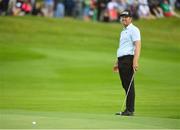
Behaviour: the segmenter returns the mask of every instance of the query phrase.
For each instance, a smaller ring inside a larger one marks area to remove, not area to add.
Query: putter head
[[[121,112],[116,112],[115,115],[121,115],[123,113]]]
[[[133,116],[134,114],[134,113],[129,111],[126,111],[122,112],[117,112],[116,115],[127,116]]]

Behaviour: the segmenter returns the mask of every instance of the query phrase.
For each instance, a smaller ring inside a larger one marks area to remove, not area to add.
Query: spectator
[[[83,18],[85,21],[89,21],[90,19],[89,15],[90,11],[90,2],[92,1],[88,0],[84,0],[83,5]]]
[[[56,17],[63,18],[65,14],[64,0],[55,0],[54,3],[54,16]]]
[[[151,13],[157,17],[163,17],[163,12],[160,6],[160,1],[158,0],[148,0],[148,2]]]
[[[16,2],[18,1],[15,0],[9,0],[8,9],[8,15],[13,15],[13,12],[12,11],[15,6],[16,6]]]
[[[77,18],[82,19],[83,11],[83,0],[75,0],[74,14],[74,17]]]
[[[42,11],[42,3],[40,2],[35,2],[34,5],[32,12],[32,15],[43,16],[44,16],[43,12]]]
[[[9,0],[1,0],[0,3],[0,16],[1,14],[6,15],[8,10],[8,6]]]
[[[24,13],[27,14],[31,13],[32,9],[31,3],[27,0],[22,4],[22,11],[26,12]]]
[[[138,19],[139,18],[138,13],[138,1],[136,0],[127,0],[128,8],[132,14],[133,19]]]
[[[75,5],[75,4],[74,0],[66,0],[64,1],[65,11],[65,15],[68,16],[73,16],[73,12]]]
[[[128,5],[126,1],[124,0],[118,0],[117,4],[118,2],[118,12],[121,12],[128,9]]]
[[[153,19],[156,17],[152,16],[152,15],[149,8],[148,3],[148,1],[146,0],[138,0],[139,4],[138,10],[138,14],[140,18],[149,19]]]
[[[106,6],[109,0],[97,0],[97,20],[99,21],[103,21],[105,15],[106,18],[107,9],[106,11]],[[106,20],[105,19],[105,21],[106,21]]]
[[[110,22],[111,21],[117,21],[118,19],[118,13],[117,8],[118,10],[118,4],[116,0],[112,0],[108,3],[107,7],[109,15]]]
[[[175,4],[176,0],[169,0],[169,3],[173,11],[175,8]]]
[[[24,14],[23,10],[22,12],[22,7],[23,1],[19,0],[17,0],[16,3],[16,5],[14,6],[12,10],[12,14],[15,16],[23,16]]]
[[[54,4],[54,0],[44,0],[45,8],[43,9],[44,15],[48,17],[52,17],[53,15]]]
[[[30,0],[29,3],[30,3],[33,8],[37,0]]]
[[[180,10],[180,0],[176,0],[175,4],[175,8],[179,10]]]
[[[179,15],[174,12],[170,6],[170,5],[167,0],[162,0],[164,1],[160,4],[163,11],[165,17],[172,17],[173,16],[180,17]]]
[[[109,16],[108,9],[106,9],[103,13],[103,20],[101,21],[105,22],[109,22],[110,21]]]
[[[91,0],[90,3],[90,17],[93,21],[97,21],[97,1],[95,0]]]

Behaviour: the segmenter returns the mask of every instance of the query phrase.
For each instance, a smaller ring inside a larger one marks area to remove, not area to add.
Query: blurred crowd
[[[121,12],[126,9],[130,10],[134,19],[142,19],[140,18],[148,19],[152,19],[166,17],[173,17],[171,16],[179,17],[179,15],[174,11],[176,10],[180,10],[180,0],[0,0],[0,15],[7,15],[18,16],[31,15],[49,17],[53,17],[62,18],[66,16],[86,20],[86,21],[91,20],[97,21],[112,22],[118,21]]]

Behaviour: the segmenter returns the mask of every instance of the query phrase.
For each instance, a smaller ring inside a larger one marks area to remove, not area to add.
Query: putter
[[[134,71],[131,79],[130,84],[129,84],[127,93],[122,105],[121,110],[122,113],[124,106],[127,99],[127,97],[129,93],[131,84],[132,84],[135,73],[135,71]]]

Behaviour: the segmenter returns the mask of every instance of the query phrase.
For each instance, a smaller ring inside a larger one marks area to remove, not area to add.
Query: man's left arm
[[[140,56],[141,48],[141,42],[142,41],[138,40],[134,42],[135,48],[134,53],[133,66],[134,71],[137,71],[138,69],[138,61]]]

